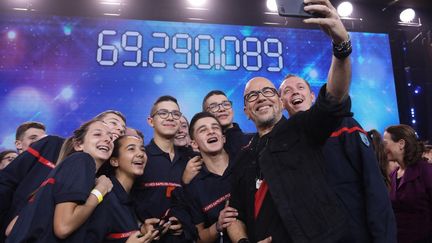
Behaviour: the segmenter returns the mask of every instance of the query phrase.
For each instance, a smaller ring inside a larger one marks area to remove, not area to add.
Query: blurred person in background
[[[387,188],[390,189],[390,181],[389,174],[394,170],[390,170],[390,165],[384,150],[384,147],[381,134],[377,131],[377,130],[373,129],[369,131],[368,130],[368,135],[371,141],[372,141],[372,145],[377,159],[380,170]]]
[[[386,154],[389,161],[395,161],[399,164],[399,168],[390,174],[391,187],[390,196],[397,223],[397,235],[399,243],[424,242],[432,242],[432,164],[429,164],[422,156],[425,150],[424,142],[419,141],[413,128],[407,125],[396,125],[386,128],[383,139]]]
[[[426,146],[425,144],[425,152],[423,153],[423,157],[427,159],[429,163],[432,163],[432,145],[427,144]]]
[[[12,150],[5,150],[0,153],[0,170],[2,170],[4,168],[18,156],[18,153],[16,151]]]

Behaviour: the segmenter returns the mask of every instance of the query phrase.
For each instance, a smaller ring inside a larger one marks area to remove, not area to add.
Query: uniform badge
[[[363,143],[368,147],[369,147],[370,143],[368,139],[367,135],[363,134],[365,133],[359,132],[360,137]]]

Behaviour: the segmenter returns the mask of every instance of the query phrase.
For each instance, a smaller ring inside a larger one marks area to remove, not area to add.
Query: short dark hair
[[[303,80],[307,85],[310,91],[312,91],[311,88],[311,86],[309,82],[305,79],[297,75],[290,73],[286,75],[282,81],[282,83],[287,79],[293,77],[299,78]],[[281,95],[282,91],[280,90],[280,86],[279,88],[279,95]]]
[[[28,129],[33,128],[40,129],[46,131],[46,128],[44,124],[39,122],[32,121],[26,122],[25,122],[19,125],[16,131],[16,140],[21,140],[24,134]]]
[[[417,163],[422,157],[423,153],[425,150],[424,142],[418,140],[417,136],[414,129],[407,125],[401,124],[387,127],[385,131],[390,134],[391,140],[394,142],[398,142],[400,139],[405,141],[404,153],[403,158],[406,167]]]
[[[220,90],[211,90],[213,91],[208,92],[204,98],[202,102],[202,111],[206,111],[206,107],[205,104],[208,98],[209,98],[214,95],[222,95],[226,97],[228,96],[222,91]]]
[[[163,95],[165,96],[160,96],[154,103],[152,107],[150,112],[150,116],[151,116],[156,112],[156,108],[157,104],[158,104],[165,101],[169,101],[174,102],[179,108],[179,105],[177,99],[172,96],[168,95]]]
[[[126,118],[120,111],[112,110],[108,110],[104,111],[95,116],[93,119],[99,120],[103,120],[104,117],[109,114],[113,114],[119,116],[124,122],[125,124],[126,122]]]
[[[194,126],[197,121],[203,118],[210,117],[210,118],[214,118],[218,124],[221,128],[222,130],[222,126],[216,117],[212,114],[204,111],[205,112],[201,112],[197,113],[192,117],[189,128],[189,134],[192,140],[194,137]]]

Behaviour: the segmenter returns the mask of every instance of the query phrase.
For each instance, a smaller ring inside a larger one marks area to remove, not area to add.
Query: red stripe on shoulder
[[[337,137],[341,135],[346,132],[347,133],[352,133],[358,131],[367,135],[367,132],[365,131],[361,128],[357,126],[355,126],[350,128],[346,127],[343,127],[336,131],[332,133],[330,137]]]
[[[50,161],[42,156],[40,154],[38,151],[30,147],[27,150],[28,152],[37,158],[40,163],[52,169],[55,168],[55,164]]]

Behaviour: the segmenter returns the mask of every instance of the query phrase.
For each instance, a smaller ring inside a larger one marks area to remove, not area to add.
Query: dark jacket
[[[256,171],[258,166],[269,186],[269,191],[285,228],[293,242],[338,242],[346,232],[347,216],[335,194],[326,181],[324,167],[324,159],[321,151],[321,147],[331,133],[339,124],[342,118],[350,115],[350,98],[340,105],[325,99],[325,85],[321,91],[316,103],[310,110],[296,114],[288,120],[283,117],[269,134],[266,146],[258,155],[253,151],[254,143],[240,153],[234,173],[234,181],[231,205],[239,210],[239,218],[247,224],[249,238],[254,226],[253,214]],[[263,225],[255,225],[255,227],[267,227]],[[254,241],[262,239],[250,239]]]
[[[379,243],[392,243],[396,242],[396,226],[395,219],[387,189],[381,174],[375,154],[372,147],[372,143],[368,139],[366,133],[353,117],[345,117],[338,128],[333,132],[323,148],[323,152],[325,159],[325,164],[327,181],[338,197],[349,216],[349,227],[348,234],[344,238],[345,242],[356,243],[370,242]]]
[[[241,150],[244,147],[248,145],[253,136],[253,134],[243,132],[237,123],[233,123],[233,127],[225,130],[224,133],[226,140],[224,147],[225,151],[229,154],[231,158],[235,159],[237,155]]]
[[[0,210],[1,232],[3,232],[9,223],[15,216],[19,214],[21,210],[27,203],[29,195],[33,193],[38,188],[55,166],[61,148],[65,138],[49,135],[32,144],[29,149],[23,152],[4,169],[0,171]],[[0,234],[0,242],[3,242],[2,238],[4,234]]]

